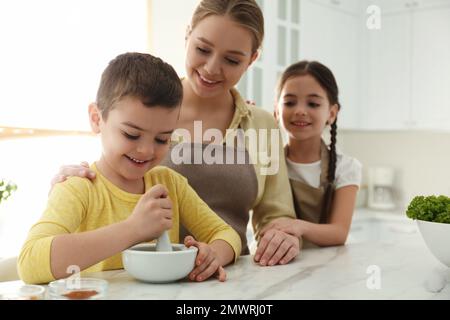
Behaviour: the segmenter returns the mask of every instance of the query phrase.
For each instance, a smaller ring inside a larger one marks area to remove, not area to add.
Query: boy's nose
[[[144,157],[146,158],[141,160],[147,160],[153,158],[155,152],[153,143],[143,143],[138,146],[137,151],[140,154]]]

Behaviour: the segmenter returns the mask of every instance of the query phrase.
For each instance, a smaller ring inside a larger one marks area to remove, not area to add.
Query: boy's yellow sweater
[[[46,283],[54,280],[51,270],[50,261],[51,243],[56,235],[89,231],[125,220],[131,214],[141,195],[128,193],[118,188],[105,178],[93,164],[92,168],[96,172],[97,178],[92,182],[87,179],[73,177],[62,183],[55,185],[49,197],[46,210],[38,223],[33,226],[21,251],[18,262],[18,268],[21,279],[28,283]],[[173,208],[173,226],[169,233],[172,243],[178,243],[184,239],[179,239],[179,223],[183,224],[198,241],[209,243],[218,239],[223,240],[230,244],[234,251],[236,260],[240,255],[241,249],[241,241],[237,233],[210,209],[199,197],[183,177],[172,170],[164,167],[155,167],[145,175],[145,189],[148,190],[156,184],[162,184],[168,189]],[[85,270],[87,272],[95,272],[123,268],[121,254],[119,253],[98,263]]]

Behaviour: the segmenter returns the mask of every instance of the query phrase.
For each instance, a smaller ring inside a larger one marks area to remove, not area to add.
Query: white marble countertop
[[[448,269],[438,262],[428,250],[413,222],[399,216],[393,219],[385,218],[383,214],[373,215],[369,212],[355,217],[348,244],[344,246],[303,250],[295,261],[285,266],[261,267],[253,263],[251,256],[241,257],[236,264],[226,267],[228,281],[222,283],[214,279],[199,283],[185,281],[169,284],[152,284],[140,282],[132,278],[123,270],[96,273],[89,276],[108,280],[109,284],[107,299],[167,299],[172,300],[183,299],[192,300],[203,299],[207,300],[266,299],[404,299],[450,299],[450,283],[439,293],[428,292],[425,286],[425,282],[435,269],[448,273]],[[0,283],[0,291],[23,284],[19,281]],[[375,282],[371,281],[376,275],[372,270],[379,270],[380,288],[371,288]]]

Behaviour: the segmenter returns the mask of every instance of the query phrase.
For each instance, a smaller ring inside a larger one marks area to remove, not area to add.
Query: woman
[[[189,183],[207,204],[239,233],[242,241],[242,254],[249,254],[246,238],[246,227],[252,210],[252,222],[257,238],[261,229],[269,223],[279,218],[294,218],[295,215],[281,140],[276,123],[271,114],[253,106],[247,105],[234,87],[246,71],[257,58],[264,34],[264,20],[261,10],[254,0],[203,0],[196,8],[186,34],[186,78],[182,80],[184,93],[178,126],[185,143],[174,147],[165,164],[188,178]],[[275,228],[266,232],[259,241],[254,260],[262,266],[288,263],[299,254],[300,239]],[[53,184],[62,181],[68,176],[82,176],[95,178],[86,167],[74,166],[61,167],[60,173],[53,180]],[[199,160],[196,155],[223,153],[227,159],[245,158],[242,162],[232,161],[228,164],[214,163],[203,158]],[[258,149],[255,153],[254,142],[245,134],[254,131],[259,138]],[[262,161],[259,155],[264,151],[272,151],[270,161]],[[245,143],[245,148],[236,147],[232,144]],[[276,139],[267,138],[274,132],[278,133]],[[267,166],[278,169],[268,173]],[[244,136],[237,129],[243,129]]]

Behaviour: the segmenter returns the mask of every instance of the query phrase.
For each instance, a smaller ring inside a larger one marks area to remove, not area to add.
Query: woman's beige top
[[[257,236],[262,227],[275,218],[284,217],[295,217],[292,194],[290,188],[282,142],[279,129],[273,116],[260,108],[246,104],[237,91],[233,88],[232,92],[235,104],[235,111],[234,116],[222,145],[210,145],[209,150],[207,145],[201,144],[181,143],[184,139],[175,139],[180,143],[173,146],[167,158],[162,164],[168,166],[186,177],[193,188],[207,204],[239,233],[242,241],[242,254],[248,254],[246,231],[249,219],[249,213],[252,209],[252,224]],[[195,151],[202,151],[216,159],[223,159],[222,163],[212,162],[205,157],[194,163]],[[230,164],[226,164],[227,155],[232,155],[227,159],[235,159]],[[178,162],[180,154],[184,155],[182,163]],[[190,150],[192,154],[185,154]]]

